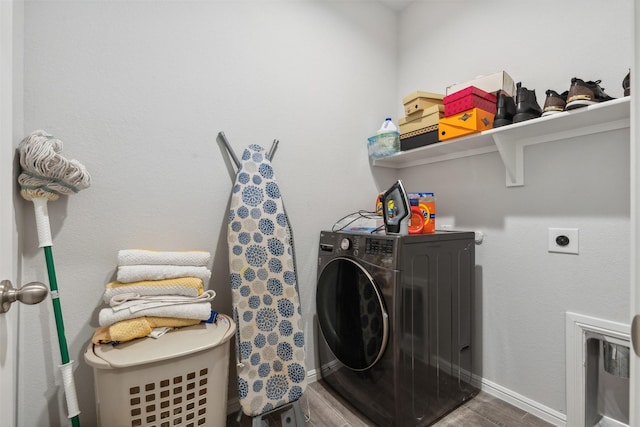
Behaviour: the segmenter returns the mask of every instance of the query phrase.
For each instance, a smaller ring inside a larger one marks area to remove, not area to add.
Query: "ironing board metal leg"
[[[269,427],[269,424],[267,420],[263,419],[261,415],[253,417],[252,422],[252,427]]]
[[[298,401],[293,402],[289,408],[281,414],[282,427],[303,427],[305,424],[305,420],[300,406],[299,399]]]
[[[301,427],[299,426],[304,426],[306,422],[304,415],[304,414],[300,405],[300,400],[298,400],[293,403],[293,410],[294,410],[296,426]]]
[[[279,142],[279,140],[275,139],[274,140],[270,149],[266,155],[266,156],[269,161],[272,161]]]
[[[223,131],[218,133],[218,138],[220,138],[225,146],[228,152],[236,167],[238,169],[242,166],[238,158],[232,148]]]

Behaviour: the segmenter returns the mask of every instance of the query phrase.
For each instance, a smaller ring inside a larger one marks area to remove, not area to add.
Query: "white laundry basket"
[[[235,333],[235,323],[227,316],[219,315],[216,324],[203,323],[169,332],[158,339],[148,338],[140,339],[114,346],[90,344],[85,352],[85,361],[94,368],[96,400],[99,425],[103,427],[225,427],[226,419],[230,339]]]

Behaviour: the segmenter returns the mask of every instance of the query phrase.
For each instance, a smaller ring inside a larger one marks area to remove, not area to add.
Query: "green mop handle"
[[[43,248],[45,255],[50,288],[50,293],[52,301],[62,364],[60,366],[67,405],[68,417],[71,419],[73,427],[80,427],[79,418],[79,406],[77,400],[77,395],[73,378],[73,371],[72,362],[69,358],[68,349],[65,332],[54,264],[52,249],[52,244],[47,205],[47,199],[43,198],[32,198],[34,204],[36,219],[36,224],[39,240],[39,246]]]
[[[52,250],[51,246],[46,246],[44,249],[50,285],[50,291],[54,312],[57,334],[61,356],[61,366],[63,381],[67,403],[67,409],[72,422],[72,427],[80,427],[77,397],[72,375],[72,362],[70,362],[60,301],[58,290]]]
[[[68,347],[66,339],[64,325],[61,308],[58,290],[52,250],[51,246],[46,246],[44,249],[50,286],[50,291],[54,312],[58,339],[61,355],[62,364],[66,364],[69,363]]]

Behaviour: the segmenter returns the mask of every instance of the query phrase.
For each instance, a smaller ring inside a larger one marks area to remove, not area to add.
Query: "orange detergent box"
[[[474,108],[458,114],[440,119],[439,124],[439,137],[440,141],[467,135],[490,129],[492,128],[495,114],[478,108]]]
[[[419,111],[438,105],[442,105],[444,95],[440,94],[420,91],[417,91],[403,98],[403,103],[406,116],[410,116]]]
[[[435,205],[436,201],[435,194],[431,192],[420,192],[416,193],[407,193],[408,198],[411,206],[412,214],[410,228],[409,230],[410,234],[418,234],[435,233],[435,227],[436,209]]]
[[[495,114],[496,110],[496,96],[490,93],[488,93],[474,86],[467,87],[444,97],[444,112],[445,118],[473,108],[479,108],[485,111]]]

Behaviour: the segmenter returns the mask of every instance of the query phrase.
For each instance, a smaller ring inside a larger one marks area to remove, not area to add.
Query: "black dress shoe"
[[[513,97],[507,95],[500,91],[497,96],[496,107],[496,113],[493,124],[493,128],[495,128],[511,124],[513,123],[513,117],[516,112],[516,106]]]
[[[623,80],[622,85],[622,86],[624,90],[624,96],[629,96],[630,94],[630,70],[629,72],[625,77]]]
[[[529,90],[521,86],[520,82],[517,83],[516,104],[516,114],[514,115],[513,122],[516,123],[540,117],[542,114],[542,110],[537,101],[536,97],[535,90]]]

